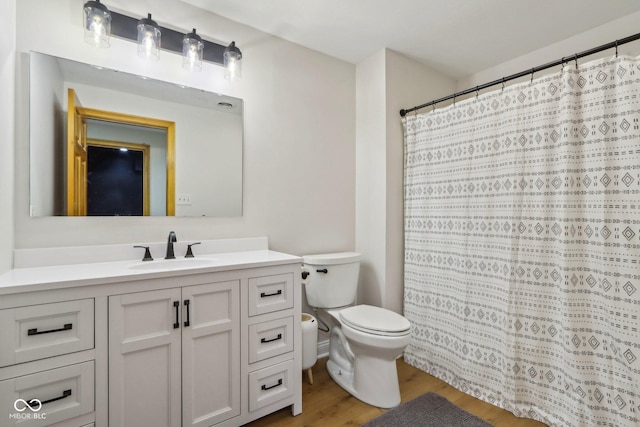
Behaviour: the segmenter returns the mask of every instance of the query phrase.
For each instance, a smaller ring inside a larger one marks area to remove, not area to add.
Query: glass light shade
[[[241,76],[241,63],[242,55],[241,51],[237,48],[233,40],[232,43],[224,50],[223,57],[224,64],[225,70],[225,79],[232,81],[237,81]]]
[[[138,56],[150,60],[159,60],[159,51],[161,44],[161,32],[157,23],[151,19],[151,14],[148,14],[148,17],[142,19],[138,22],[137,29]]]
[[[110,46],[109,39],[111,31],[111,15],[108,9],[98,1],[89,1],[84,4],[84,40],[89,44],[96,47],[106,48]]]
[[[194,27],[192,33],[186,34],[183,38],[183,47],[182,51],[183,55],[183,68],[184,68],[190,71],[202,71],[202,65],[204,45],[200,36],[196,34],[196,30]]]

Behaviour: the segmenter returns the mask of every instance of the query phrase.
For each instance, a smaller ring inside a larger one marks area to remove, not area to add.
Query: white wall
[[[112,37],[110,49],[96,49],[84,44],[81,23],[82,0],[64,0],[54,1],[22,0],[18,2],[17,49],[21,52],[35,50],[53,55],[121,70],[238,97],[244,99],[244,214],[240,218],[31,218],[28,214],[28,122],[22,106],[15,143],[17,150],[15,247],[22,248],[163,241],[170,230],[175,230],[179,240],[227,238],[267,235],[273,249],[297,254],[351,250],[355,247],[355,66],[248,28],[176,1],[154,0],[152,12],[155,20],[170,27],[186,30],[196,27],[203,38],[236,42],[243,52],[243,78],[238,84],[232,84],[224,80],[222,67],[204,63],[203,72],[193,75],[181,69],[181,56],[161,51],[161,62],[149,64],[136,57],[134,44]],[[132,16],[145,16],[150,2],[113,0],[107,6],[121,13],[125,8]],[[32,30],[52,25],[48,31]]]
[[[0,259],[0,273],[11,268],[13,262],[14,228],[13,202],[14,196],[14,148],[12,142],[14,140],[15,96],[15,28],[16,0],[5,0],[0,3],[0,93],[4,94],[0,98],[0,183],[0,198],[3,202],[3,207],[0,211]]]
[[[381,50],[358,64],[356,68],[356,115],[357,119],[356,148],[356,251],[363,253],[358,291],[358,303],[383,306],[385,285],[385,261],[386,228],[385,224],[386,186],[386,154],[385,63],[385,51]]]
[[[63,138],[64,133],[62,127],[67,123],[63,120],[64,102],[63,78],[56,61],[51,58],[38,55],[31,58],[31,69],[36,69],[42,78],[34,79],[30,72],[29,87],[31,96],[29,103],[32,114],[36,119],[37,125],[30,128],[30,141],[34,141],[30,160],[32,168],[39,172],[31,177],[29,191],[32,196],[31,201],[38,201],[30,205],[32,215],[37,216],[53,215],[57,213],[55,199],[60,207],[64,195],[61,191],[61,178],[55,179],[56,174],[61,175],[62,150]],[[35,98],[38,102],[31,102]]]
[[[585,51],[638,33],[638,23],[640,19],[640,11],[610,22],[546,47],[516,58],[469,76],[458,81],[456,90],[460,91],[535,67],[555,61],[564,57],[569,57],[573,54]],[[619,54],[627,54],[638,55],[640,51],[640,42],[636,41],[619,47]],[[611,49],[577,61],[579,64],[595,57],[615,56],[615,49]],[[575,66],[575,62],[569,59],[565,66]],[[544,72],[539,72],[534,78],[544,74]],[[520,80],[530,79],[529,75]],[[546,72],[554,72],[553,67]]]
[[[363,253],[358,299],[360,303],[378,305],[402,313],[403,299],[404,224],[403,193],[404,138],[399,110],[423,103],[427,100],[444,96],[454,91],[455,81],[393,51],[386,49],[378,52],[359,64],[356,69],[357,128],[356,151],[356,250]]]

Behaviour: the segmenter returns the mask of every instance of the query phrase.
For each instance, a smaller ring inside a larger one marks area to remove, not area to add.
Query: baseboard
[[[320,358],[328,357],[329,353],[329,340],[323,340],[325,341],[318,342],[317,345],[317,357]]]

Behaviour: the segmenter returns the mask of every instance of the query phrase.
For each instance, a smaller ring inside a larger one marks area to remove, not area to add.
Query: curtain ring
[[[561,60],[561,71],[562,73],[564,69],[564,65],[565,57],[562,57]]]
[[[502,91],[504,91],[505,83],[505,79],[503,76],[502,81]]]
[[[574,56],[576,70],[578,70],[578,57],[577,52]]]
[[[477,85],[476,87],[476,99],[478,99],[479,95],[479,90]]]
[[[617,59],[618,57],[618,40],[615,40],[615,55]]]
[[[530,84],[534,83],[533,82],[533,80],[535,68],[532,68],[531,73],[531,79]]]
[[[456,94],[454,94],[453,99],[453,105],[455,108],[456,100]]]

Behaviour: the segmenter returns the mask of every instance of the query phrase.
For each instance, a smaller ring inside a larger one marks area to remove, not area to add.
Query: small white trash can
[[[301,317],[302,323],[302,369],[307,371],[308,379],[310,384],[313,384],[313,378],[311,369],[317,360],[317,337],[318,323],[314,316],[307,313],[302,313]]]

